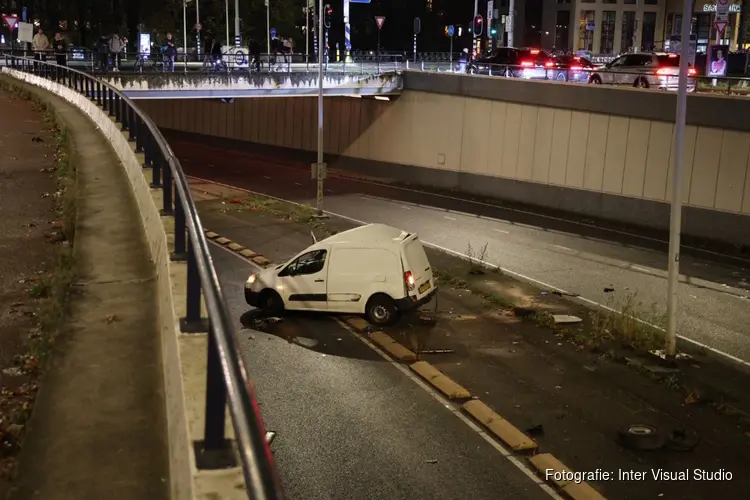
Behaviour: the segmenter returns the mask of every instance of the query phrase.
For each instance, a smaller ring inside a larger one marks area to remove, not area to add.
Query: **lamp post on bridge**
[[[311,170],[312,178],[316,180],[316,217],[321,218],[325,217],[322,206],[324,190],[323,183],[327,173],[327,166],[324,162],[324,125],[323,92],[323,62],[322,57],[318,56],[318,113],[317,162],[313,164]],[[318,19],[318,37],[321,47],[318,54],[322,54],[322,48],[325,44],[324,30],[326,11],[324,7],[324,0],[319,0]]]

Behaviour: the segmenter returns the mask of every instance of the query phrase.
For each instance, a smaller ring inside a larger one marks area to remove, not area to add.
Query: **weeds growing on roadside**
[[[592,323],[591,340],[597,345],[601,345],[611,341],[617,341],[635,349],[648,351],[664,347],[664,334],[660,329],[664,324],[664,315],[654,303],[648,310],[637,297],[637,293],[633,292],[627,294],[621,304],[615,304],[611,298],[606,305],[610,310],[601,308],[591,314]]]
[[[472,248],[471,242],[467,243],[466,255],[469,265],[468,273],[472,275],[484,275],[487,267],[485,263],[488,247],[488,243],[486,243],[479,249]]]

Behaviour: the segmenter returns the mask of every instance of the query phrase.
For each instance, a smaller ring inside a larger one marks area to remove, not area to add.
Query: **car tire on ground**
[[[260,309],[266,316],[278,316],[284,312],[284,304],[282,299],[276,291],[272,290],[266,290],[261,293],[259,300]]]
[[[399,312],[393,300],[385,294],[376,294],[369,299],[366,305],[365,314],[369,322],[378,326],[386,326],[394,323],[398,320]]]
[[[618,442],[625,447],[634,450],[647,451],[659,449],[663,447],[665,443],[665,439],[661,432],[655,426],[647,424],[630,424],[617,430],[618,438]]]
[[[600,77],[597,75],[592,75],[589,79],[589,83],[592,84],[602,84],[602,82],[601,77]]]

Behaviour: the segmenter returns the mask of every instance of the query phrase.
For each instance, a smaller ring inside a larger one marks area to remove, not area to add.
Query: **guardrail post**
[[[126,132],[129,128],[129,118],[128,111],[129,107],[124,99],[119,98],[119,111],[121,122],[121,130]]]
[[[144,135],[144,126],[140,117],[136,117],[135,121],[136,129],[136,153],[145,152]]]
[[[121,122],[121,102],[119,94],[114,94],[114,111],[115,121],[117,122]]]
[[[166,159],[162,159],[161,155],[159,155],[160,161],[159,162],[161,167],[163,179],[163,207],[161,211],[161,216],[173,216],[174,214],[172,206],[173,184],[171,167]],[[158,170],[154,167],[154,174]]]
[[[206,389],[204,433],[204,441],[195,443],[196,464],[199,469],[223,469],[233,467],[236,463],[230,442],[225,438],[227,390],[223,377],[218,348],[213,325],[209,323],[207,362]]]
[[[111,88],[107,88],[107,109],[109,116],[114,116],[114,98],[115,94]]]
[[[145,134],[145,130],[142,130],[146,127],[142,123],[140,124],[141,134],[140,132],[139,137],[141,144],[142,151],[144,154],[144,163],[143,168],[148,168],[152,166],[153,162],[152,153],[153,155],[153,146],[151,143],[151,137]]]
[[[101,93],[102,88],[101,83],[97,80],[95,81],[96,95],[96,101],[98,106],[101,107],[103,106],[103,100],[102,91]]]
[[[201,289],[200,276],[194,252],[194,246],[190,238],[187,242],[187,279],[186,302],[186,316],[180,319],[180,328],[182,333],[204,333],[208,331],[208,323],[207,319],[201,317]]]
[[[136,141],[137,135],[137,122],[135,118],[135,113],[134,109],[129,105],[127,110],[128,114],[129,141]],[[136,144],[136,152],[138,148]]]
[[[150,185],[151,188],[162,188],[162,183],[161,168],[163,160],[157,146],[155,139],[149,134],[148,146],[150,146],[150,165],[152,168],[152,181]]]
[[[179,190],[175,190],[174,213],[174,250],[171,256],[171,261],[183,261],[187,259],[186,248],[186,222],[184,209],[182,205],[182,198],[180,195]],[[167,168],[171,169],[171,165],[167,164]]]

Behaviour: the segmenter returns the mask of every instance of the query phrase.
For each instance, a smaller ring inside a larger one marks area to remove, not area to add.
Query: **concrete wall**
[[[350,98],[331,98],[325,102],[325,145],[327,153],[340,155],[336,167],[407,182],[463,189],[467,192],[663,229],[667,227],[672,169],[672,142],[675,96],[670,93],[488,78],[440,77],[422,81],[406,77],[407,91],[395,102]],[[750,100],[697,95],[690,97],[684,152],[685,170],[682,199],[687,205],[683,224],[688,235],[748,244],[750,238],[750,180],[748,161],[750,146],[750,122],[744,119],[750,112]],[[295,149],[314,150],[316,142],[316,101],[308,98],[238,100],[231,104],[212,101],[149,101],[141,103],[161,127]],[[423,92],[428,83],[444,93]]]

